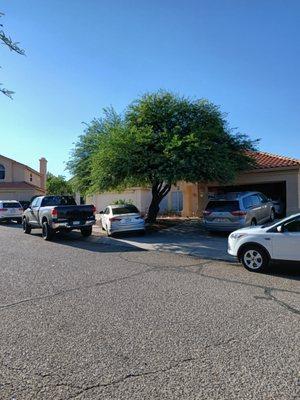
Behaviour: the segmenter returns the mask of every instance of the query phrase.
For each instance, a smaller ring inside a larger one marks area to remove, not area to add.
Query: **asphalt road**
[[[117,399],[128,400],[173,399],[269,399],[284,400],[300,398],[300,269],[294,266],[274,267],[273,273],[267,275],[251,274],[237,264],[207,260],[169,253],[140,250],[118,242],[103,244],[83,239],[77,234],[59,237],[53,242],[43,242],[38,231],[31,235],[25,235],[15,226],[0,225],[0,400],[16,400]]]

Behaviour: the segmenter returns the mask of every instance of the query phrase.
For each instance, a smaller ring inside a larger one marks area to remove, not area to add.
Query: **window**
[[[267,203],[268,201],[268,199],[264,194],[260,193],[258,195],[261,200],[262,203]]]
[[[21,204],[18,202],[6,202],[8,203],[3,203],[3,208],[22,208]]]
[[[74,199],[70,196],[46,196],[48,197],[44,197],[42,201],[42,207],[57,206],[72,205],[76,205],[76,203]]]
[[[206,209],[207,211],[214,212],[232,212],[237,211],[240,209],[238,201],[225,201],[221,200],[219,201],[210,201],[207,206]]]
[[[289,232],[295,232],[300,233],[300,219],[295,219],[295,220],[288,222],[285,224],[284,225],[284,231]]]
[[[4,180],[5,178],[5,168],[1,163],[0,165],[0,180]]]
[[[259,195],[251,195],[251,202],[252,206],[256,207],[260,205],[261,203],[261,199],[257,196]]]
[[[37,197],[32,201],[31,206],[32,207],[37,207],[38,201],[39,201],[39,197]]]
[[[133,205],[129,205],[127,206],[120,207],[116,208],[113,208],[112,211],[113,215],[118,215],[134,213],[139,213],[138,209]]]
[[[251,196],[248,196],[243,199],[243,204],[245,209],[250,209],[252,206]]]

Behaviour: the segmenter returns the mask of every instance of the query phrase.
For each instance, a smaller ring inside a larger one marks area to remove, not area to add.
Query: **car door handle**
[[[264,240],[271,241],[271,238],[265,237],[267,238],[263,238],[266,239]]]

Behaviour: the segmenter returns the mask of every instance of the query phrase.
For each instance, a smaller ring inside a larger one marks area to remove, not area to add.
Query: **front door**
[[[273,235],[273,259],[283,260],[300,261],[300,217],[299,217],[285,223],[282,227],[283,231]]]

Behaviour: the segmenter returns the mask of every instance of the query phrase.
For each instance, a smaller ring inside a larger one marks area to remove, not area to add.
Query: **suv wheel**
[[[31,233],[31,228],[29,224],[28,223],[26,218],[24,218],[22,222],[23,230],[24,233],[29,234]]]
[[[240,259],[244,267],[248,270],[252,272],[261,272],[266,271],[269,264],[269,257],[266,251],[261,248],[261,247],[253,245],[250,245],[241,250]]]
[[[44,240],[49,241],[52,239],[53,235],[53,231],[51,227],[49,225],[47,221],[44,221],[42,225],[42,236]]]

